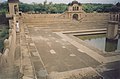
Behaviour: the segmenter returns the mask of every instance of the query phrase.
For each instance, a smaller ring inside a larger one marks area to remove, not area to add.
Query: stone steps
[[[58,20],[54,21],[42,21],[38,20],[40,21],[24,21],[24,23],[42,23],[51,22],[49,23],[54,22],[52,23],[57,22],[72,22],[70,21],[56,21]]]
[[[87,16],[82,19],[81,22],[75,21],[70,19],[56,18],[57,16],[58,18],[57,14],[42,14],[28,15],[25,17],[24,22],[25,23],[31,27],[32,26],[42,27],[47,26],[51,26],[54,27],[52,26],[60,27],[65,26],[63,27],[68,27],[73,26],[81,28],[82,27],[91,27],[92,28],[97,26],[98,27],[102,27],[100,28],[106,27],[108,22],[109,18],[108,14],[102,14],[96,13],[98,14],[90,13],[88,14],[87,15]],[[27,17],[28,16],[30,17]]]
[[[94,23],[74,23],[69,22],[65,23],[45,23],[47,24],[43,23],[26,23],[27,25],[32,26],[52,26],[52,27],[56,25],[56,27],[60,27],[58,26],[62,27],[63,26],[68,27],[72,26],[81,27],[97,27],[95,26],[100,27],[106,27],[107,25],[107,23],[96,23],[98,24]]]

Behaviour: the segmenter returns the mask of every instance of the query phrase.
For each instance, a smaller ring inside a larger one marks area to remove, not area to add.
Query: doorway
[[[78,20],[78,14],[73,14],[73,18],[74,20]]]

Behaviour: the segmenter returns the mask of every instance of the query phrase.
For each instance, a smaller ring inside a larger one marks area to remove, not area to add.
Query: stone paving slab
[[[46,79],[46,78],[48,74],[45,68],[44,67],[44,63],[43,63],[41,58],[38,52],[38,50],[37,50],[35,45],[31,38],[30,34],[29,36],[29,32],[26,27],[27,32],[25,36],[26,36],[26,39],[28,44],[28,48],[30,53],[30,57],[34,71],[35,76],[34,74],[35,79]]]
[[[111,62],[120,61],[120,55],[116,55],[118,56],[114,56],[106,57],[106,58],[109,64],[110,61]]]
[[[35,76],[34,72],[33,67],[31,62],[29,50],[27,45],[26,38],[24,33],[19,34],[21,35],[20,39],[21,53],[21,66],[20,70],[23,75],[22,79],[34,79],[35,78],[34,74]]]
[[[74,40],[59,32],[60,33],[55,33],[62,37],[68,41],[73,45],[79,49],[83,50],[82,51],[83,53],[83,51],[90,56],[96,60],[101,63],[106,63],[107,62],[105,58],[106,57],[104,57],[101,55],[97,53],[83,45],[82,45]]]
[[[81,33],[74,33],[70,35],[73,35],[78,36],[82,35],[86,35],[99,34],[106,34],[106,31],[102,31],[98,32],[93,32],[85,33],[87,32]]]
[[[69,71],[61,72],[54,72],[50,73],[49,77],[47,78],[52,79],[103,79],[102,76],[98,73],[92,68],[91,67],[87,67],[87,68],[78,69]]]
[[[34,41],[29,44],[30,46],[34,46],[38,49],[36,51],[32,52],[33,50],[31,52],[32,59],[34,64],[35,64],[34,66],[36,73],[37,78],[41,77],[40,76],[40,74],[37,74],[41,72],[40,69],[41,71],[42,66],[40,65],[41,61],[40,63],[39,58],[37,55],[41,54],[40,55],[40,56],[48,73],[48,77],[51,72],[64,72],[76,69],[78,69],[91,66],[94,67],[100,64],[99,62],[98,62],[88,55],[77,50],[77,48],[68,42],[66,39],[62,38],[56,34],[48,31],[46,30],[42,31],[44,30],[39,29],[35,30],[32,28],[29,29],[29,30],[31,38]],[[45,74],[44,68],[43,70],[43,74]],[[30,50],[32,49],[31,47]],[[36,53],[40,53],[38,54]]]
[[[34,79],[34,72],[33,72],[33,68],[31,64],[31,62],[29,57],[28,50],[26,50],[27,49],[25,46],[23,48],[21,48],[22,50],[21,52],[22,52],[22,73],[23,73],[23,75],[25,75],[23,76],[24,79],[24,76],[26,77],[33,78]],[[25,49],[25,50],[24,49]]]
[[[29,31],[27,30],[28,31],[27,34],[30,33],[30,35],[26,35],[26,37],[29,42],[28,44],[31,56],[32,61],[34,65],[35,73],[38,79],[42,79],[41,75],[42,76],[45,75],[47,72],[49,76],[50,75],[48,79],[50,78],[55,79],[57,79],[57,75],[59,77],[60,75],[61,79],[65,77],[62,76],[63,73],[67,75],[68,71],[71,72],[75,70],[76,70],[74,73],[81,69],[81,68],[90,67],[94,70],[95,73],[99,76],[99,75],[92,67],[98,67],[96,66],[100,64],[96,64],[92,62],[95,61],[96,61],[102,64],[103,63],[107,63],[109,58],[107,58],[103,56],[92,50],[91,50],[83,45],[82,45],[74,40],[73,40],[65,35],[60,33],[53,33],[47,29],[48,30],[43,29],[33,28],[29,28]],[[65,79],[79,79],[81,76],[74,77],[70,75],[68,75],[69,77]],[[112,57],[112,58],[116,60],[115,57]],[[42,64],[41,61],[39,59],[43,60],[42,61]],[[89,71],[89,68],[88,70],[85,71]],[[78,61],[80,62],[75,62]],[[43,66],[44,63],[44,68]],[[110,59],[109,61],[111,61]],[[92,70],[91,72],[93,72]],[[52,77],[51,75],[52,73]],[[118,57],[119,59],[119,56]],[[94,60],[91,60],[92,59]],[[91,65],[92,64],[94,65]]]
[[[92,29],[82,30],[70,31],[61,31],[61,33],[65,34],[69,34],[82,33],[86,33],[90,32],[94,32],[98,31],[96,32],[106,31],[106,28],[101,28],[103,29]]]
[[[111,62],[120,61],[120,54],[119,53],[111,52],[109,53],[105,52],[105,53],[94,47],[86,43],[82,40],[77,38],[74,36],[73,37],[74,33],[73,35],[69,34],[70,35],[65,35],[72,39],[81,44],[91,49],[105,58],[106,58],[106,62],[107,60],[106,64],[107,63]],[[85,53],[86,52],[80,49],[77,49],[80,51]]]

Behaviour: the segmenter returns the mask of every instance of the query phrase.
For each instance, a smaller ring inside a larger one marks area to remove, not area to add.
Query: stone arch
[[[116,21],[119,21],[119,15],[116,15]]]
[[[75,7],[73,7],[73,11],[75,11]]]
[[[77,7],[77,12],[79,9],[79,7]]]
[[[76,20],[78,20],[79,16],[78,14],[73,14],[73,17],[72,18]]]
[[[115,21],[115,13],[113,16],[113,21]]]
[[[15,15],[18,11],[18,5],[14,5],[14,7]]]

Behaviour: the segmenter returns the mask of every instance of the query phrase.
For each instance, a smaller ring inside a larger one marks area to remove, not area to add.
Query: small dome
[[[120,2],[119,2],[115,5],[118,7],[120,7]]]
[[[78,4],[78,1],[74,0],[73,2],[72,0],[72,4]]]
[[[110,10],[112,12],[119,12],[119,8],[117,6],[113,6]]]
[[[82,5],[82,4],[75,0],[73,1],[71,1],[73,2],[68,4],[69,6],[73,6],[75,4]]]
[[[111,7],[110,11],[113,12],[120,12],[120,3],[118,2],[117,4]]]
[[[20,1],[18,0],[8,0],[8,3],[18,3]]]

